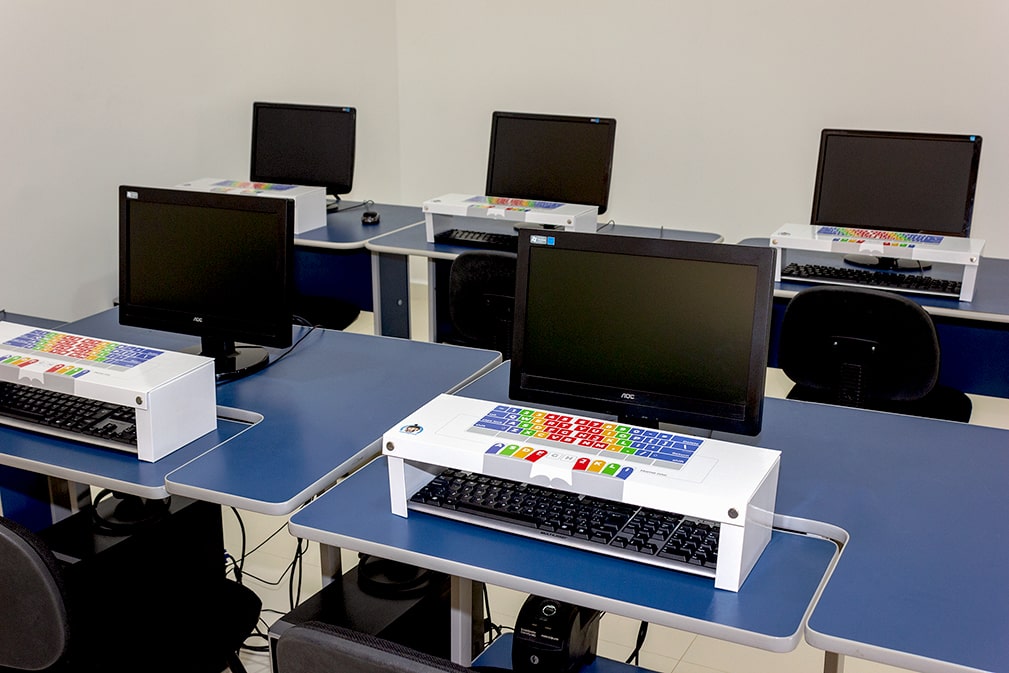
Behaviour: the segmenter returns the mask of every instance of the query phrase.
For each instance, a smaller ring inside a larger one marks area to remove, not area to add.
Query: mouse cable
[[[500,625],[494,623],[491,614],[491,609],[488,590],[485,584],[482,591],[483,592],[486,615],[484,622],[484,643],[486,648],[503,634],[503,630],[513,630],[511,627]]]
[[[264,618],[260,615],[256,625],[251,633],[246,637],[246,641],[253,638],[261,639],[267,642],[263,645],[253,645],[243,642],[239,649],[254,653],[269,653],[270,650],[268,634],[263,632],[263,627],[269,632],[269,625]],[[261,611],[266,612],[271,610],[264,609]],[[260,625],[261,621],[262,627]]]
[[[237,561],[232,557],[236,581],[242,585],[242,574],[244,570],[244,564],[246,556],[247,534],[244,522],[237,508],[231,505],[230,509],[234,514],[240,529],[241,539],[241,552]]]
[[[334,213],[341,213],[360,208],[369,208],[374,205],[375,201],[368,199],[354,205],[343,208],[338,208]]]
[[[641,650],[647,635],[648,626],[648,622],[642,621],[639,626],[635,647],[631,654],[625,662],[627,664],[638,665],[640,650]]]

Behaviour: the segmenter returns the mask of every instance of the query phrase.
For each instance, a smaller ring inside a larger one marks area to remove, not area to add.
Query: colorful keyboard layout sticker
[[[474,431],[480,433],[503,434],[507,447],[514,445],[508,439],[516,442],[533,441],[539,445],[552,446],[587,454],[586,458],[577,460],[574,468],[606,474],[615,469],[614,476],[620,476],[621,463],[610,463],[618,459],[626,462],[655,465],[663,464],[667,467],[677,468],[685,464],[705,440],[654,429],[557,413],[505,405],[498,405],[470,427]],[[525,458],[534,454],[537,448],[519,446],[512,454],[501,454]]]
[[[606,459],[585,457],[569,457],[573,462],[571,469],[575,471],[581,471],[619,478],[626,479],[634,472],[634,467]],[[498,442],[489,447],[485,453],[535,462],[550,454],[546,449]]]
[[[877,241],[882,241],[884,246],[889,245],[899,247],[906,247],[913,248],[916,244],[935,245],[942,243],[944,237],[935,235],[863,229],[844,227],[825,226],[818,229],[817,234],[834,237],[833,242],[862,244],[868,240]]]
[[[129,369],[148,361],[161,354],[163,351],[137,346],[44,330],[33,330],[6,341],[3,345],[22,349],[35,353],[42,353]],[[48,371],[52,373],[80,376],[86,371],[73,371],[74,367],[67,365],[60,365]],[[5,358],[2,363],[7,363]]]
[[[505,207],[511,210],[530,210],[534,208],[553,210],[562,207],[564,203],[514,198],[483,196],[474,196],[466,200],[467,202],[480,204],[486,207]]]
[[[213,184],[214,187],[224,188],[224,191],[235,189],[255,191],[285,191],[296,188],[296,185],[273,183],[225,180]]]

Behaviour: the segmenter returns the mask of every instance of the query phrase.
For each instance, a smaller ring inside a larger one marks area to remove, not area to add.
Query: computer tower
[[[60,563],[71,615],[71,651],[76,663],[74,670],[115,673],[130,671],[176,673],[180,671],[218,673],[226,667],[223,657],[218,663],[211,654],[222,608],[221,593],[225,571],[220,507],[175,496],[166,501],[111,498],[89,507],[39,532]]]
[[[376,563],[386,564],[391,562],[371,557],[366,559],[367,566],[362,577],[362,565],[358,565],[343,574],[341,581],[334,581],[275,622],[269,629],[269,637],[273,670],[277,672],[276,643],[287,629],[311,621],[321,621],[379,637],[435,656],[450,658],[450,579],[447,575],[416,569],[418,581],[410,579],[400,583],[385,577],[376,578],[374,568]],[[482,649],[482,606],[474,599],[474,615],[475,647]],[[474,591],[475,596],[482,597],[482,591]],[[402,566],[405,573],[413,566]]]

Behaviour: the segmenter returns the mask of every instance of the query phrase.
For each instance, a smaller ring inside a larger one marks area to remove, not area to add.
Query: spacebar
[[[0,410],[0,416],[5,416],[14,419],[32,422],[40,424],[44,422],[45,416],[44,414],[13,408],[4,408]]]
[[[536,528],[540,522],[537,518],[517,513],[500,512],[499,510],[489,507],[468,503],[457,503],[456,511],[478,515],[481,517],[528,527]]]

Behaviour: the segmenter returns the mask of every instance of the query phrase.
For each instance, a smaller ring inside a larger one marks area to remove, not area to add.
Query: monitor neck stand
[[[342,200],[338,195],[334,195],[326,194],[326,207],[327,213],[337,212],[360,206],[362,202],[355,202]]]
[[[857,254],[849,254],[844,256],[844,260],[847,264],[866,269],[882,271],[900,271],[904,272],[925,271],[931,268],[931,263],[920,260]]]
[[[204,336],[201,340],[201,345],[187,350],[214,359],[215,378],[219,382],[234,380],[254,373],[266,367],[270,363],[269,352],[261,346],[236,346],[234,340]]]

